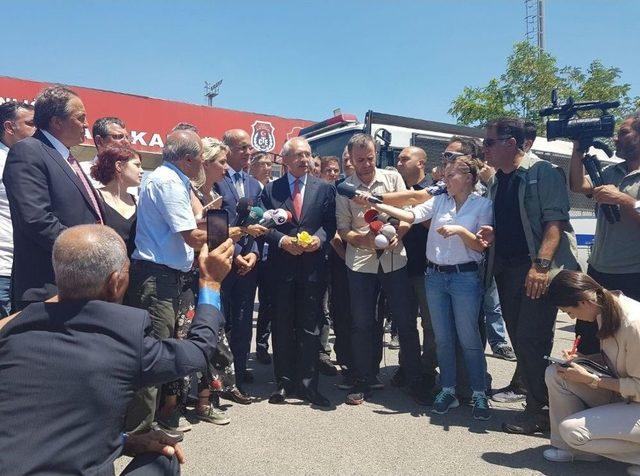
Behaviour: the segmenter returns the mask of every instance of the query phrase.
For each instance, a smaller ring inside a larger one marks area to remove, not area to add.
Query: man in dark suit
[[[237,385],[243,395],[247,395],[243,388],[243,382],[252,382],[252,375],[246,371],[247,360],[251,345],[253,312],[257,283],[257,271],[258,249],[252,237],[244,237],[236,245],[233,268],[223,284],[222,295],[230,341],[230,346],[233,354]],[[223,141],[230,149],[227,160],[228,170],[223,180],[215,184],[215,189],[222,197],[222,208],[228,212],[230,226],[241,226],[238,222],[237,205],[240,198],[245,198],[254,205],[258,204],[262,188],[259,182],[246,172],[252,150],[249,135],[242,129],[233,129],[224,133]]]
[[[268,232],[265,237],[269,245],[269,258],[272,262],[274,309],[272,329],[274,368],[278,387],[269,399],[269,403],[283,403],[287,396],[297,395],[318,406],[329,406],[331,402],[318,392],[318,355],[320,348],[319,334],[321,301],[326,285],[325,261],[323,248],[334,235],[336,230],[335,203],[335,189],[332,185],[312,176],[308,173],[312,156],[308,142],[302,138],[294,138],[287,142],[282,150],[283,162],[289,171],[283,177],[266,185],[262,195],[262,203],[268,210],[281,208],[292,212],[292,220]],[[304,231],[311,235],[307,243],[296,237]]]
[[[57,293],[51,259],[53,243],[60,233],[68,227],[81,224],[102,223],[102,213],[100,202],[93,187],[69,149],[83,142],[87,125],[85,109],[81,99],[72,91],[61,86],[52,86],[42,91],[35,101],[34,122],[37,129],[33,137],[24,139],[13,146],[9,152],[3,176],[10,207],[14,238],[14,261],[12,273],[12,305],[14,311],[22,309],[32,302],[44,301]]]
[[[205,246],[200,254],[200,285],[199,302],[187,340],[158,340],[150,336],[152,324],[146,311],[120,305],[128,284],[129,263],[124,243],[113,229],[100,225],[82,225],[63,231],[53,245],[53,263],[60,302],[33,303],[18,314],[0,321],[0,419],[3,423],[0,432],[0,472],[4,476],[28,474],[113,474],[113,462],[121,453],[128,436],[122,434],[125,410],[136,389],[169,381],[197,371],[204,372],[215,349],[222,318],[218,308],[220,283],[230,268],[233,246],[230,239],[211,252]],[[162,456],[139,455],[130,470],[144,462],[149,466],[144,474],[178,474],[180,466]],[[140,442],[141,435],[132,435],[131,440]],[[40,400],[46,394],[46,405]]]

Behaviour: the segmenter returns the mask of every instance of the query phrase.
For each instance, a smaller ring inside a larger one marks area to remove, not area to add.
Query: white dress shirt
[[[2,181],[2,177],[9,149],[9,148],[0,141],[0,276],[6,277],[11,275],[13,256],[13,234],[11,218],[8,199],[5,186]]]
[[[472,192],[467,199],[457,211],[454,199],[447,194],[442,194],[410,209],[415,218],[414,223],[420,223],[432,219],[428,235],[426,250],[426,256],[429,261],[438,265],[454,265],[472,262],[480,262],[483,258],[483,253],[468,248],[460,237],[456,235],[446,239],[436,230],[445,225],[458,225],[462,226],[474,234],[484,225],[493,225],[493,210],[491,201]]]

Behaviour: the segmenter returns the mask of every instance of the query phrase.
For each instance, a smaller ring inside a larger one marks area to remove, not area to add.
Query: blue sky
[[[245,1],[83,0],[3,1],[2,10],[3,46],[0,50],[1,75],[99,88],[203,104],[203,82],[225,79],[215,106],[314,120],[328,118],[336,106],[361,118],[368,109],[434,120],[451,121],[446,110],[465,85],[480,86],[501,73],[514,42],[523,39],[525,31],[525,9],[523,0],[387,0]],[[547,50],[558,58],[559,64],[585,67],[596,57],[607,65],[622,68],[624,82],[632,83],[632,95],[640,95],[640,64],[638,60],[640,0],[545,0]]]

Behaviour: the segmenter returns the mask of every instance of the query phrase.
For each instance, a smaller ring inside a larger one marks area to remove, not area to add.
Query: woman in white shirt
[[[479,269],[487,243],[476,235],[481,226],[493,225],[492,205],[490,200],[473,193],[481,163],[469,155],[458,157],[447,165],[444,172],[447,193],[432,198],[424,203],[407,210],[385,205],[374,205],[378,210],[410,223],[418,223],[431,220],[426,249],[427,260],[426,285],[427,299],[435,336],[442,391],[436,396],[432,412],[442,414],[459,405],[455,392],[456,378],[456,341],[462,350],[473,394],[473,417],[484,421],[490,418],[485,379],[486,364],[478,320],[483,292],[483,287]]]

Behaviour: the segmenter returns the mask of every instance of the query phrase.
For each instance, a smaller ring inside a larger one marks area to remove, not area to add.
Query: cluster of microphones
[[[389,246],[390,242],[397,236],[397,229],[400,221],[393,217],[385,218],[385,216],[381,215],[374,209],[371,209],[365,212],[364,217],[365,220],[368,224],[371,231],[375,236],[374,240],[375,242],[376,248],[383,249]]]
[[[236,209],[237,215],[237,220],[236,222],[238,226],[246,226],[254,224],[258,224],[267,228],[273,228],[284,224],[292,220],[292,215],[289,211],[282,209],[265,210],[258,206],[252,206],[251,201],[245,198],[241,198],[238,202]]]

